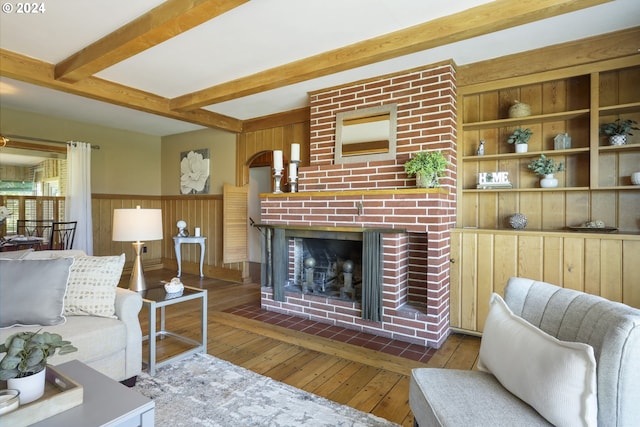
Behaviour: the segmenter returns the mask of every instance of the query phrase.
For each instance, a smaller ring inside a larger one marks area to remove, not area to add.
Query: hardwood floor
[[[224,312],[230,308],[249,303],[260,304],[260,287],[256,284],[238,284],[184,273],[182,279],[185,285],[208,290],[208,353],[271,378],[329,399],[384,418],[404,426],[413,426],[413,417],[408,404],[410,369],[417,367],[433,367],[463,369],[472,369],[476,365],[480,342],[478,337],[453,334],[426,364],[420,362],[274,325]],[[199,301],[190,301],[167,307],[167,329],[198,340],[200,315]],[[167,337],[159,342],[157,350],[159,360],[168,357],[186,348],[181,342]],[[174,276],[176,272],[169,270],[156,270],[144,273],[148,286]],[[147,311],[143,308],[140,317],[144,332],[147,326]],[[127,286],[128,276],[121,281],[121,286]]]

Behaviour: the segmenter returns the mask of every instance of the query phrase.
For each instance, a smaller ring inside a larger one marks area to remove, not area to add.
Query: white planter
[[[528,152],[528,144],[524,144],[520,143],[522,144],[515,144],[515,152],[518,153],[524,153]]]
[[[547,174],[549,175],[545,175],[545,177],[540,180],[540,186],[543,188],[554,188],[558,186],[558,181],[554,176],[553,174]]]
[[[623,134],[621,135],[611,135],[609,138],[610,145],[625,145],[627,142],[627,135]]]
[[[46,373],[46,368],[41,371],[31,376],[20,378],[12,378],[7,380],[7,388],[12,389],[19,390],[19,400],[21,405],[34,401],[40,398],[44,393]]]
[[[416,186],[419,188],[432,188],[437,187],[438,182],[437,178],[438,177],[433,175],[425,174],[418,172],[416,175]]]

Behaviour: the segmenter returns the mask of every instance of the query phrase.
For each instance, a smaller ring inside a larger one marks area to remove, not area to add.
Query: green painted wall
[[[181,153],[193,150],[209,149],[210,161],[210,189],[209,194],[222,194],[222,189],[225,182],[235,185],[236,134],[214,129],[205,129],[162,137],[162,195],[180,195],[180,178],[181,174],[180,165]]]

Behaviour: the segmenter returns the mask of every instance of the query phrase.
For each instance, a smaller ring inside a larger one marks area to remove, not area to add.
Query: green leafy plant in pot
[[[415,176],[417,186],[421,188],[431,188],[439,186],[438,178],[445,176],[446,168],[449,162],[441,151],[430,151],[428,152],[420,152],[414,155],[410,160],[405,163],[405,171],[409,177]]]
[[[631,130],[640,130],[640,128],[634,126],[637,122],[629,119],[623,120],[619,118],[613,122],[602,124],[600,127],[600,133],[609,137],[609,141],[611,145],[625,145],[627,142],[627,135],[632,136]]]
[[[553,177],[555,173],[564,171],[564,162],[557,162],[550,158],[548,158],[542,153],[539,158],[531,160],[528,166],[528,168],[538,175],[543,177],[540,182],[541,187],[546,188],[557,187],[558,183],[557,179]]]
[[[58,354],[64,355],[78,350],[68,341],[64,341],[58,333],[38,332],[20,332],[9,337],[0,347],[0,353],[6,353],[0,362],[0,380],[7,380],[9,388],[20,390],[20,404],[24,404],[37,399],[44,393],[45,370],[48,357],[52,356],[59,350]],[[31,382],[36,389],[29,389]]]
[[[508,137],[507,142],[515,145],[515,151],[519,153],[528,152],[528,143],[533,133],[530,128],[522,129],[524,128],[518,128]]]

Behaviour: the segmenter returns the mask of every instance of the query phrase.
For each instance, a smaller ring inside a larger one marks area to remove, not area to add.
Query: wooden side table
[[[178,272],[177,277],[181,277],[181,244],[185,243],[190,244],[200,244],[200,277],[204,277],[203,272],[203,265],[205,253],[205,245],[206,237],[198,236],[200,237],[183,237],[177,236],[173,237],[174,241],[175,252],[177,260],[178,266]]]

